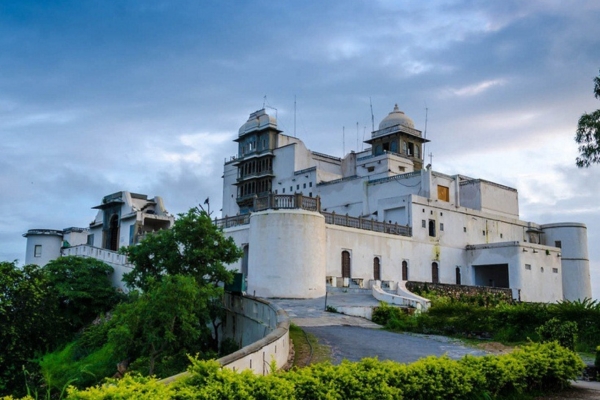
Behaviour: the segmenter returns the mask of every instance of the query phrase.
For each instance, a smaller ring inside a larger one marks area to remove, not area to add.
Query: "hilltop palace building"
[[[103,197],[101,204],[92,208],[98,210],[96,217],[90,224],[88,228],[68,228],[63,230],[45,229],[31,229],[22,236],[27,237],[25,264],[34,264],[42,266],[59,257],[70,255],[95,258],[107,263],[115,269],[111,279],[114,285],[123,288],[121,280],[122,275],[131,269],[124,255],[117,252],[120,247],[134,245],[140,242],[147,234],[163,229],[168,229],[173,225],[174,217],[165,209],[162,198],[158,196],[149,199],[146,195],[120,191]]]
[[[283,134],[278,128],[276,119],[262,110],[252,113],[235,140],[238,144],[238,154],[224,163],[222,219],[218,222],[245,252],[243,258],[234,266],[247,275],[247,292],[266,297],[311,298],[325,295],[327,284],[337,286],[366,286],[378,280],[392,289],[405,281],[412,281],[510,288],[514,297],[523,301],[542,302],[591,298],[591,294],[586,225],[579,223],[560,223],[540,224],[519,220],[518,190],[491,182],[460,175],[447,175],[423,166],[423,144],[429,141],[414,126],[413,121],[396,107],[382,121],[366,142],[371,148],[339,158],[309,150],[300,139]]]
[[[248,293],[263,297],[308,298],[325,296],[327,286],[389,288],[404,296],[407,281],[505,288],[511,289],[514,298],[524,301],[545,302],[591,298],[586,225],[579,223],[553,223],[541,225],[520,220],[518,212],[518,194],[515,189],[480,179],[440,173],[423,166],[423,146],[427,141],[411,120],[396,106],[366,142],[371,148],[340,158],[308,150],[300,139],[283,134],[278,128],[276,119],[262,110],[252,113],[237,136],[238,154],[224,164],[222,219],[214,221],[243,249],[243,258],[231,267],[245,273]],[[161,198],[121,191],[104,197],[89,228],[69,228],[64,230],[32,229],[23,235],[27,238],[26,263],[42,265],[64,254],[101,259],[114,267],[113,285],[123,287],[121,276],[132,268],[124,256],[116,251],[121,247],[137,244],[146,234],[173,226],[174,217],[166,211]]]

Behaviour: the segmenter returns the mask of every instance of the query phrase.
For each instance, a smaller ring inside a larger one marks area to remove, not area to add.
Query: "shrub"
[[[573,321],[569,321],[563,322],[556,318],[552,318],[537,329],[536,330],[542,342],[557,341],[560,345],[573,351],[575,350],[575,345],[577,337],[577,323]]]
[[[600,369],[600,346],[597,346],[596,349],[595,364],[596,368]]]

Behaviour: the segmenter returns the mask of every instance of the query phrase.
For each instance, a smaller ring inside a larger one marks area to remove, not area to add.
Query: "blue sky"
[[[573,139],[579,115],[600,108],[592,90],[600,65],[600,4],[596,1],[430,1],[313,1],[291,2],[257,1],[15,1],[0,1],[0,193],[4,212],[0,216],[0,260],[24,260],[25,240],[21,235],[30,228],[86,227],[96,214],[91,208],[106,194],[122,190],[162,196],[170,212],[183,212],[210,196],[213,208],[220,208],[222,161],[237,152],[233,138],[250,113],[266,105],[276,108],[280,128],[293,135],[295,98],[297,113],[296,134],[313,150],[336,155],[356,148],[356,141],[371,132],[370,99],[377,124],[397,103],[423,131],[428,108],[427,134],[435,171],[487,179],[519,189],[521,219],[542,223],[574,221],[587,223],[594,295],[600,298],[600,165],[582,171],[574,167],[578,149]],[[346,143],[341,142],[345,126]]]

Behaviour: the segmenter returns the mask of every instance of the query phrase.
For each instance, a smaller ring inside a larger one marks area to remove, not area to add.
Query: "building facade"
[[[95,258],[105,262],[114,268],[112,279],[114,286],[123,287],[121,279],[123,274],[130,271],[131,267],[127,262],[126,257],[118,252],[121,247],[134,245],[140,242],[147,234],[164,229],[168,229],[174,224],[174,216],[167,211],[161,197],[157,196],[150,198],[146,195],[133,193],[126,191],[121,191],[103,197],[101,204],[92,208],[98,210],[96,217],[90,224],[88,228],[68,228],[63,230],[43,229],[31,229],[22,236],[27,237],[25,263],[43,266],[49,262],[61,256],[71,255]]]
[[[366,142],[372,147],[358,153],[352,152],[340,158],[309,150],[300,139],[286,135],[277,128],[277,120],[262,110],[253,113],[238,131],[238,154],[225,162],[223,180],[223,229],[244,251],[244,257],[235,267],[247,275],[248,291],[264,297],[317,297],[325,294],[326,284],[367,286],[369,282],[382,281],[392,287],[406,280],[510,288],[515,298],[525,301],[544,302],[591,298],[586,225],[579,223],[561,223],[541,224],[519,220],[518,190],[485,180],[459,175],[448,175],[423,166],[423,146],[427,141],[415,127],[413,121],[395,106]]]

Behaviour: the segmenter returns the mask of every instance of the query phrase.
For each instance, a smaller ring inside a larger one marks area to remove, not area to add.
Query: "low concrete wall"
[[[430,304],[429,300],[408,292],[402,283],[398,283],[398,295],[391,294],[384,291],[380,288],[378,283],[375,283],[372,288],[372,293],[375,298],[380,301],[391,304],[414,307],[425,311],[429,308]]]
[[[271,373],[271,362],[275,362],[278,370],[287,364],[290,348],[289,330],[290,320],[284,310],[264,299],[250,296],[240,296],[227,293],[224,296],[224,306],[227,315],[223,323],[222,332],[223,338],[232,338],[243,347],[239,350],[217,360],[223,367],[238,371],[251,369],[254,373],[264,375]],[[162,380],[166,384],[189,374],[185,372]]]

